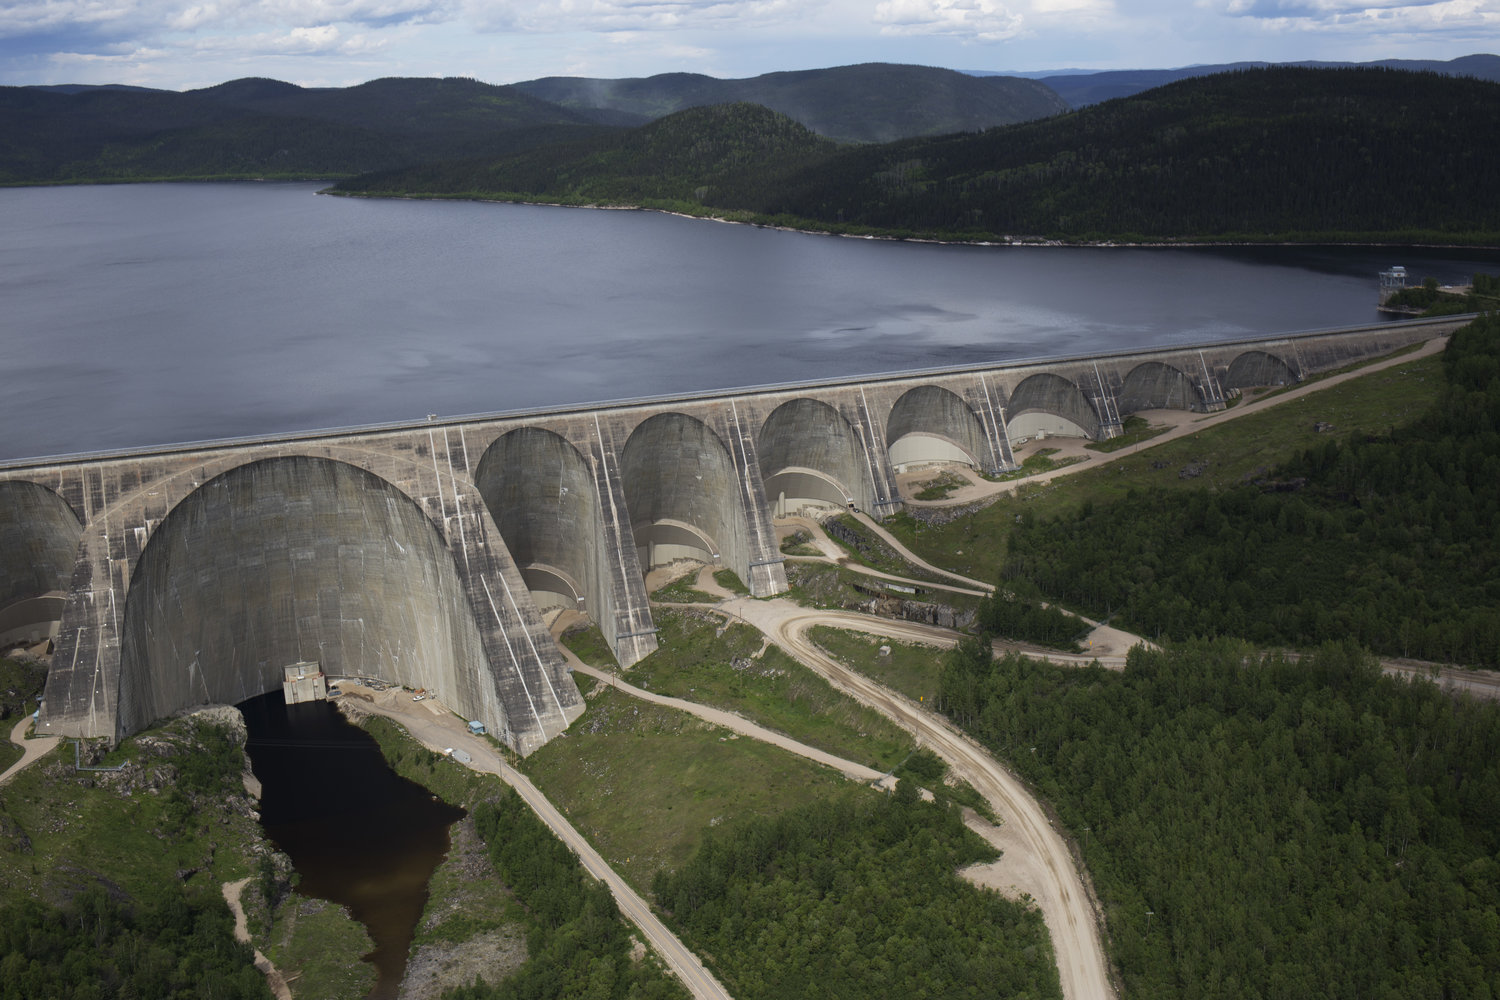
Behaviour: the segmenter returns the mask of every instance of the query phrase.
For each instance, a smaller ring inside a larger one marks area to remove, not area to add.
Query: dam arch
[[[0,481],[0,646],[20,642],[38,642],[57,633],[85,527],[75,511],[60,495],[42,485],[22,480]]]
[[[592,474],[580,452],[557,432],[524,425],[500,436],[485,450],[474,472],[474,482],[538,607],[582,607],[592,618],[601,601],[600,550],[601,527],[599,505]]]
[[[1222,383],[1226,389],[1239,389],[1296,384],[1301,379],[1285,360],[1266,351],[1248,350],[1236,356],[1229,364]]]
[[[711,563],[720,561],[748,580],[747,529],[738,497],[737,469],[722,439],[703,421],[673,410],[648,417],[631,432],[620,454],[621,478],[636,548],[643,572],[685,557]]]
[[[1125,376],[1117,398],[1119,412],[1123,415],[1149,410],[1169,409],[1192,410],[1198,397],[1196,385],[1188,375],[1176,367],[1157,361],[1145,361],[1133,367]]]
[[[988,438],[980,419],[963,399],[951,390],[935,385],[920,385],[902,394],[892,406],[887,421],[886,441],[891,464],[898,470],[915,465],[946,463],[964,464],[976,469],[984,468],[983,456],[989,451]]]
[[[1100,436],[1101,423],[1097,412],[1078,385],[1065,377],[1049,372],[1042,372],[1024,378],[1011,394],[1008,412],[1008,425],[1012,439],[1036,437],[1040,434],[1068,437],[1081,437],[1095,440]]]
[[[185,707],[203,703],[235,703],[279,687],[283,666],[302,660],[318,660],[326,673],[363,675],[432,691],[456,707],[476,704],[475,684],[489,673],[483,642],[451,552],[421,507],[392,483],[355,466],[327,458],[285,455],[237,466],[205,482],[177,504],[152,534],[135,565],[123,613],[116,734],[123,737]]]
[[[781,515],[801,504],[846,508],[851,501],[863,509],[871,509],[873,502],[868,458],[850,422],[830,404],[810,397],[799,397],[778,405],[763,422],[756,442],[766,497]]]

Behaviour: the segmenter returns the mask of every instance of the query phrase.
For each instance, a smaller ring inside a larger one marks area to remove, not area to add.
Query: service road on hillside
[[[675,934],[668,929],[645,902],[524,774],[509,765],[487,740],[470,733],[462,720],[434,699],[415,704],[399,687],[381,693],[347,687],[340,700],[356,714],[361,711],[387,716],[401,723],[411,736],[430,749],[441,752],[448,748],[463,748],[473,759],[466,765],[473,770],[495,774],[514,788],[526,803],[579,858],[588,873],[609,887],[623,915],[634,924],[697,1000],[731,1000],[727,991]]]
[[[1041,910],[1052,940],[1064,996],[1070,1000],[1099,1000],[1116,996],[1110,979],[1095,911],[1064,840],[1047,818],[1040,804],[988,752],[936,714],[834,660],[807,638],[807,630],[817,625],[877,632],[894,638],[918,633],[900,624],[849,613],[811,611],[784,600],[736,599],[720,605],[721,610],[754,626],[784,650],[844,692],[883,713],[915,735],[922,744],[941,756],[955,773],[982,794],[1003,824],[997,844],[1006,852],[1000,866],[1016,892],[1030,894]],[[935,641],[927,631],[923,642]]]

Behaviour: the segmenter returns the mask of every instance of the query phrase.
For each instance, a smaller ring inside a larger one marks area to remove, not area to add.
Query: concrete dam
[[[356,675],[426,689],[525,755],[560,733],[583,711],[583,702],[542,619],[548,608],[575,607],[589,615],[627,668],[657,647],[644,576],[652,567],[689,557],[733,570],[757,597],[788,588],[772,519],[799,506],[856,507],[881,518],[901,507],[895,475],[906,466],[957,462],[991,474],[1016,467],[1011,443],[1042,434],[1100,439],[1116,435],[1129,414],[1158,409],[1217,411],[1239,389],[1286,384],[1448,333],[1466,320],[1446,319],[1121,354],[927,371],[588,406],[61,458],[0,466],[0,645],[56,637],[39,731],[118,740],[185,708],[206,703],[236,703],[279,687],[285,665],[316,660],[329,676]]]

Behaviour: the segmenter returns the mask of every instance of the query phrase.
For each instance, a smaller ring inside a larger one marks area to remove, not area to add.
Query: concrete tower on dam
[[[757,597],[775,595],[788,586],[772,520],[808,505],[888,514],[900,508],[896,472],[915,465],[958,463],[992,474],[1016,466],[1010,442],[1042,433],[1098,439],[1117,434],[1126,415],[1156,409],[1216,410],[1239,388],[1282,384],[1444,334],[1463,320],[1446,320],[1115,355],[915,373],[586,407],[59,459],[0,467],[0,644],[56,636],[41,719],[43,732],[119,739],[190,706],[241,701],[280,687],[286,665],[315,660],[329,676],[356,675],[427,689],[525,754],[564,731],[584,706],[542,616],[552,608],[578,608],[592,618],[626,667],[655,650],[657,637],[643,577],[653,567],[688,558],[732,569]]]

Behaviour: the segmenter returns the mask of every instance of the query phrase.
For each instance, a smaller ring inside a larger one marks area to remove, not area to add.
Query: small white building
[[[290,705],[313,701],[326,700],[327,694],[325,677],[321,670],[320,663],[315,661],[302,661],[285,667],[283,689],[285,704]]]
[[[1396,293],[1406,288],[1407,272],[1404,266],[1394,266],[1389,269],[1379,272],[1380,286],[1379,304],[1384,304]]]

